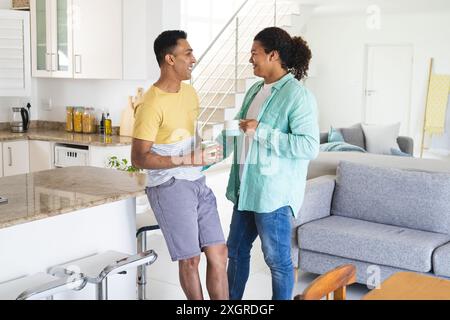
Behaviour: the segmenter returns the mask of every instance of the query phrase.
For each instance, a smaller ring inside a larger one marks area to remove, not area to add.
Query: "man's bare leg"
[[[189,259],[179,261],[179,272],[180,282],[183,290],[188,300],[203,300],[203,294],[199,274],[198,270],[198,266],[200,261],[200,256]]]
[[[207,268],[206,283],[208,292],[211,300],[229,300],[228,282],[226,268],[228,256],[228,251],[226,245],[216,245],[204,249],[205,254],[207,258]]]

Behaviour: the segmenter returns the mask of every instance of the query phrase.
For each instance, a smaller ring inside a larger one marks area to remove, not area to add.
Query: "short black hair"
[[[164,62],[166,54],[172,54],[177,45],[179,39],[187,39],[187,32],[180,30],[169,30],[165,31],[158,36],[154,43],[154,50],[158,64],[160,67]]]

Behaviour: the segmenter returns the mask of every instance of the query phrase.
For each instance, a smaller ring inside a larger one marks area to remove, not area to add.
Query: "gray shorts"
[[[146,191],[149,201],[167,244],[172,261],[184,260],[199,256],[205,247],[221,244],[226,244],[217,209],[216,199],[211,189],[206,186],[205,181],[205,176],[197,181],[179,180],[174,178],[158,186],[146,188]]]

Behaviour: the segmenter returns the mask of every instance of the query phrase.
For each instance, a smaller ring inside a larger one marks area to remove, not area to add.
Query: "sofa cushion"
[[[389,125],[372,125],[362,124],[362,128],[364,133],[367,151],[370,153],[391,155],[391,149],[393,148],[399,150],[399,146],[397,140],[400,130],[400,123]]]
[[[362,164],[382,167],[386,167],[419,171],[450,173],[450,161],[446,161],[433,159],[422,159],[407,157],[390,156],[355,152],[320,152],[318,157],[314,160],[311,161],[308,170],[308,179],[312,179],[320,176],[329,175],[336,175],[336,171],[338,166],[341,161],[348,161]]]
[[[412,154],[406,153],[400,150],[401,149],[391,148],[390,152],[391,152],[390,154],[394,156],[410,157],[414,156]]]
[[[364,136],[363,130],[361,124],[356,124],[356,125],[346,128],[341,128],[339,129],[344,139],[344,141],[352,145],[358,146],[364,149],[366,149],[365,137]]]
[[[410,271],[408,270],[386,266],[380,264],[374,265],[370,263],[326,254],[305,250],[300,250],[298,259],[300,270],[307,272],[318,274],[323,274],[340,266],[347,264],[351,264],[355,266],[357,271],[356,278],[357,283],[363,284],[371,287],[375,287],[382,282],[395,273],[399,272]],[[425,273],[431,275],[433,274]]]
[[[435,275],[439,276],[450,277],[450,244],[446,244],[435,251],[433,255],[433,270]]]
[[[370,166],[343,161],[339,165],[337,171],[336,186],[332,206],[331,213],[335,215],[420,230],[441,233],[450,234],[450,185],[450,174],[442,173],[433,173],[403,170]]]
[[[450,236],[442,234],[421,231],[374,223],[360,220],[336,216],[332,216],[303,225],[298,230],[298,238],[300,250],[307,250],[352,259],[419,272],[430,272],[432,267],[432,255],[434,250],[450,240]]]
[[[361,124],[356,124],[350,127],[346,128],[333,129],[337,132],[341,134],[343,138],[346,143],[360,147],[365,150],[366,146],[365,139],[363,131]],[[329,141],[330,132],[320,132],[320,144],[324,144],[333,141]]]
[[[335,128],[331,127],[329,131],[328,139],[328,143],[333,142],[345,142],[344,138],[340,130]]]

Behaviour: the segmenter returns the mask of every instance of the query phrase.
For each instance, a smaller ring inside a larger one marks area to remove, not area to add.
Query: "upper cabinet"
[[[33,77],[44,77],[86,79],[123,79],[122,16],[122,0],[30,0],[31,12],[32,64]]]
[[[72,9],[72,0],[31,0],[30,4],[31,10],[31,26],[32,56],[32,73],[34,77],[44,77],[67,78],[73,77],[73,72]]]
[[[17,97],[30,95],[31,76],[30,65],[30,21],[28,12],[21,12],[10,10],[0,10],[0,96],[12,96]]]
[[[123,55],[122,50],[122,0],[73,0],[73,13],[74,25],[73,29],[74,57],[74,78],[81,79],[122,79],[122,59]]]

